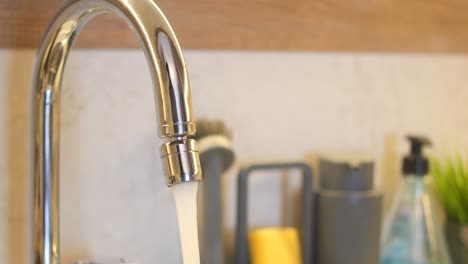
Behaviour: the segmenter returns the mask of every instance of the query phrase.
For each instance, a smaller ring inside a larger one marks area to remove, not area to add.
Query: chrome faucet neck
[[[162,146],[162,159],[168,185],[190,181],[197,181],[201,179],[201,173],[196,142],[185,138],[195,133],[195,126],[192,115],[189,83],[185,64],[179,44],[171,27],[162,12],[152,0],[71,0],[66,2],[52,20],[38,50],[34,71],[32,88],[33,96],[32,123],[33,135],[34,216],[33,264],[59,264],[59,126],[60,96],[62,77],[68,54],[81,28],[96,15],[103,13],[112,13],[123,18],[135,33],[146,56],[153,83],[160,136],[170,140]]]

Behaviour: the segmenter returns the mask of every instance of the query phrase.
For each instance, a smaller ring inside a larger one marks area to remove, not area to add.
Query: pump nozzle
[[[405,176],[410,174],[419,176],[423,176],[427,174],[429,170],[429,164],[428,159],[424,156],[422,151],[424,146],[430,146],[431,144],[430,140],[425,137],[420,136],[408,135],[407,138],[411,145],[411,150],[410,154],[404,157],[403,166],[403,172]]]

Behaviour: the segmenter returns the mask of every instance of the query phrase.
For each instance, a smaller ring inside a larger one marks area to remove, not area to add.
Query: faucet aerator
[[[174,140],[166,143],[161,146],[161,157],[166,178],[167,184],[169,187],[175,184],[194,181],[200,181],[202,178],[201,171],[201,167],[199,159],[199,155],[196,141],[193,139],[183,139],[179,140]]]

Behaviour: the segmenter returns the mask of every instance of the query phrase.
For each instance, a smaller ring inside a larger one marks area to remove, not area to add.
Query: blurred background
[[[432,140],[431,154],[461,153],[468,145],[468,88],[468,30],[467,3],[463,1],[416,1],[372,0],[366,1],[202,0],[198,1],[158,0],[158,4],[171,22],[183,49],[191,83],[194,115],[198,118],[222,120],[231,131],[236,161],[223,177],[223,225],[226,255],[234,257],[238,171],[243,165],[261,162],[303,160],[317,172],[319,155],[330,152],[364,153],[375,162],[375,188],[383,192],[382,220],[387,216],[400,177],[402,155],[409,151],[405,136],[412,133],[424,135]],[[176,212],[170,189],[165,186],[158,148],[162,141],[157,134],[150,76],[145,59],[133,34],[121,20],[104,14],[86,26],[69,58],[63,83],[61,125],[61,239],[63,264],[82,257],[110,256],[125,257],[138,263],[181,263]],[[30,156],[30,85],[35,52],[47,23],[61,3],[56,0],[34,1],[0,0],[0,263],[28,264],[31,201]],[[258,176],[250,182],[249,226],[280,226],[285,219],[281,177]]]

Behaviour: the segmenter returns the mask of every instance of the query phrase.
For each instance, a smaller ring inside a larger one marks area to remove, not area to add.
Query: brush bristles
[[[227,137],[229,140],[232,137],[231,132],[225,125],[223,121],[219,120],[206,120],[202,119],[197,121],[196,122],[197,133],[192,137],[197,140],[198,140],[204,137],[212,135],[221,135]]]

